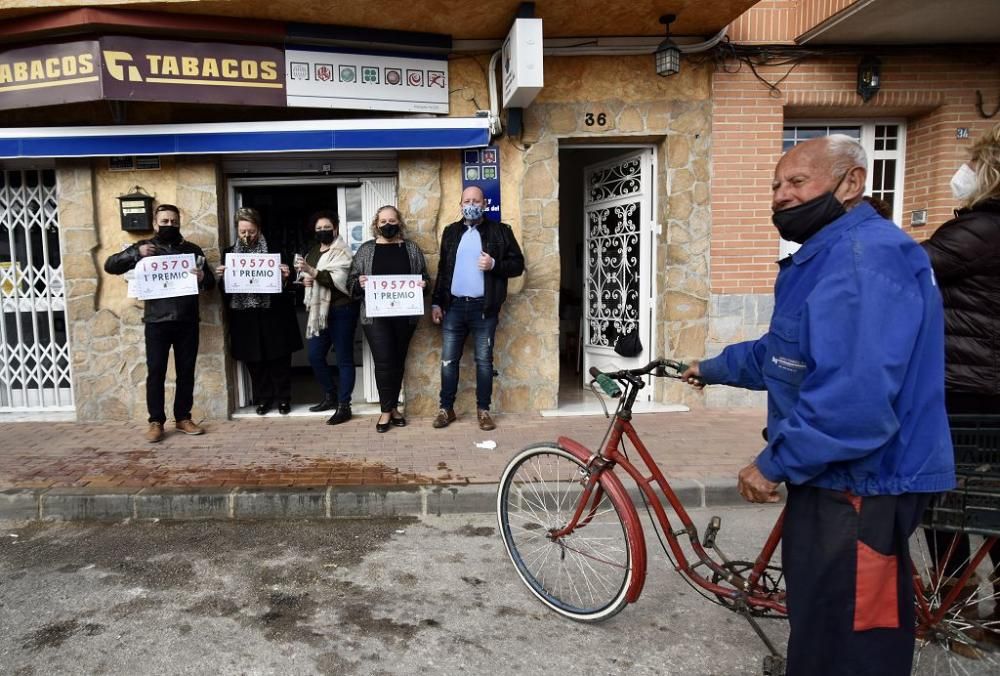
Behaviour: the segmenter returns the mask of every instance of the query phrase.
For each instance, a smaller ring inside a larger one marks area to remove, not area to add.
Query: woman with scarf
[[[381,415],[376,423],[376,432],[386,433],[392,426],[404,427],[407,421],[398,408],[408,348],[420,316],[368,317],[363,308],[361,321],[373,358],[376,383],[379,394]],[[399,211],[393,206],[382,206],[372,221],[372,231],[375,238],[362,244],[355,257],[347,285],[356,299],[364,299],[364,289],[370,275],[421,275],[420,286],[425,289],[429,278],[423,253],[417,244],[404,238],[405,223]]]
[[[303,347],[295,319],[294,305],[290,294],[227,293],[224,284],[225,265],[219,265],[216,270],[228,320],[230,353],[233,358],[243,361],[249,372],[257,415],[265,415],[276,402],[280,414],[290,413],[291,391],[290,369],[292,353]],[[250,254],[269,253],[267,243],[261,231],[261,216],[254,208],[239,208],[236,213],[237,243],[223,251],[223,262],[227,253]],[[282,263],[280,267],[284,287],[288,280],[290,267]]]
[[[319,211],[310,218],[310,227],[315,232],[316,243],[304,258],[296,259],[296,268],[301,274],[305,292],[304,302],[308,311],[306,331],[309,359],[316,379],[325,394],[323,400],[309,409],[314,412],[336,408],[335,412],[326,422],[332,426],[351,420],[351,398],[355,383],[354,339],[358,315],[358,305],[348,293],[347,280],[352,260],[351,252],[343,239],[339,237],[339,218],[333,211]],[[327,358],[331,345],[336,349],[337,381],[336,389]]]

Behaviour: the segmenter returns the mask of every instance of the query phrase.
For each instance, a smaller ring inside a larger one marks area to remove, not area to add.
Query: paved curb
[[[187,487],[128,489],[95,489],[77,488],[0,490],[0,520],[100,521],[141,520],[203,520],[321,519],[406,516],[426,517],[447,514],[482,514],[495,512],[497,484],[445,485],[391,487],[355,486],[284,488],[195,488]],[[673,480],[671,484],[682,504],[688,508],[743,504],[732,477],[705,480]],[[628,489],[639,510],[643,511],[638,489],[633,485]]]

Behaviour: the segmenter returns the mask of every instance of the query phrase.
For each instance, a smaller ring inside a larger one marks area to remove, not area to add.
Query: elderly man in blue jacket
[[[944,404],[943,306],[927,256],[913,240],[863,202],[867,162],[863,148],[849,136],[835,135],[798,144],[780,159],[773,179],[773,221],[782,237],[803,246],[779,263],[774,310],[768,333],[758,340],[730,345],[718,357],[693,364],[683,376],[692,384],[724,384],[768,392],[767,446],[738,476],[739,491],[750,502],[776,502],[778,485],[785,482],[788,492],[782,552],[791,630],[787,665],[790,676],[833,674],[909,675],[914,643],[913,594],[907,543],[932,493],[951,489],[955,482],[952,448]]]

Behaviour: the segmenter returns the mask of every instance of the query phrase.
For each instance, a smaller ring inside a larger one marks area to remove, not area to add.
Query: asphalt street
[[[507,557],[492,517],[468,515],[411,520],[354,520],[275,522],[0,523],[0,673],[24,676],[46,674],[541,674],[759,674],[764,648],[743,619],[705,600],[682,581],[650,540],[650,574],[641,600],[602,624],[584,625],[568,621],[543,608],[523,587]],[[723,516],[719,544],[733,558],[751,558],[779,512],[772,506],[694,510],[693,520],[702,527],[714,513]],[[764,620],[764,627],[783,648],[788,629],[784,620]]]

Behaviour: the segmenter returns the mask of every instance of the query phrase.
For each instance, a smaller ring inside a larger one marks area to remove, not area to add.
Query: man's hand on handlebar
[[[780,497],[777,491],[779,484],[768,480],[760,471],[754,462],[740,470],[738,477],[738,490],[747,501],[757,503],[775,503],[780,501]]]
[[[698,389],[701,389],[705,387],[705,382],[702,380],[698,361],[692,361],[684,372],[680,376],[680,380],[681,380]]]

